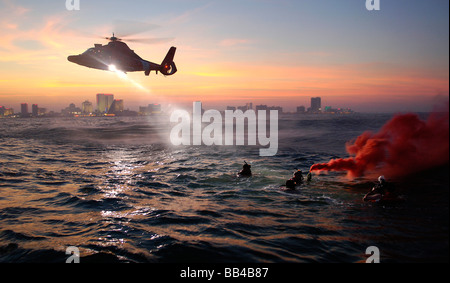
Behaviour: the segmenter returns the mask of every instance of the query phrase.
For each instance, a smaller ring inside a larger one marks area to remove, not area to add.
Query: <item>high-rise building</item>
[[[80,115],[82,111],[79,107],[76,107],[74,103],[71,103],[70,105],[61,111],[64,116],[71,116]]]
[[[47,113],[47,109],[45,108],[38,108],[38,115],[41,116],[46,114]]]
[[[37,117],[39,115],[38,106],[37,104],[32,104],[32,115],[33,117]]]
[[[97,110],[101,113],[108,113],[109,109],[112,104],[114,100],[114,95],[112,94],[97,94]]]
[[[115,105],[115,111],[122,112],[124,111],[124,101],[121,99],[116,99],[115,101],[114,99]]]
[[[14,115],[14,109],[10,108],[3,107],[3,116],[5,117],[9,116]],[[1,112],[1,108],[0,106],[0,110]]]
[[[256,107],[256,111],[262,110],[266,110],[266,112],[268,108],[267,105],[257,105]]]
[[[153,114],[160,114],[161,112],[161,105],[159,104],[149,104],[148,107],[150,113]]]
[[[124,105],[123,100],[119,99],[115,99],[110,106],[108,112],[108,114],[117,114],[124,111]]]
[[[296,112],[299,113],[304,113],[305,111],[305,106],[298,106]]]
[[[312,97],[311,100],[311,106],[310,110],[313,112],[320,112],[321,110],[321,98],[319,97]]]
[[[28,116],[28,104],[26,103],[22,103],[21,106],[21,114],[23,117]]]
[[[275,110],[279,112],[279,113],[283,113],[283,108],[279,106],[269,106],[267,109],[268,111]]]
[[[94,111],[92,103],[86,100],[86,101],[82,103],[82,114],[84,114],[88,115],[93,113]]]
[[[238,106],[237,109],[242,111],[244,112],[248,110],[252,110],[253,108],[253,103],[246,103],[246,105],[244,106]]]
[[[139,115],[149,115],[148,111],[148,107],[143,106],[139,106]]]

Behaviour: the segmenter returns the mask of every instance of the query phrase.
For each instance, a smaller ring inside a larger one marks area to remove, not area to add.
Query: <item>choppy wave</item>
[[[365,248],[376,244],[384,254],[382,260],[395,262],[448,261],[448,173],[420,178],[403,186],[417,186],[405,196],[408,201],[390,206],[363,203],[361,198],[372,185],[372,180],[361,179],[348,181],[339,173],[317,176],[296,191],[285,191],[279,188],[295,169],[307,170],[312,164],[345,155],[344,143],[364,131],[378,128],[391,117],[380,115],[329,117],[306,116],[294,119],[290,117],[280,121],[280,149],[276,157],[259,157],[257,148],[244,147],[173,147],[167,143],[168,126],[165,122],[139,117],[132,118],[32,119],[2,119],[0,123],[0,262],[66,262],[65,249],[69,246],[79,247],[83,262],[362,262],[366,260]],[[252,164],[254,176],[247,179],[235,178],[244,160]]]

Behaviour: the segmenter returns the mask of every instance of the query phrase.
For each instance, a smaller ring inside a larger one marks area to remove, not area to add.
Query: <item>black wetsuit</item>
[[[293,179],[289,179],[288,181],[287,179],[285,186],[286,184],[286,188],[291,190],[295,190],[296,183]]]
[[[239,175],[242,176],[248,177],[252,176],[252,173],[250,167],[251,169],[251,165],[248,165],[247,162],[244,166],[243,164],[243,168],[239,173]]]
[[[380,182],[372,189],[371,194],[376,194],[378,193],[382,195],[386,195],[388,193],[392,193],[394,190],[393,186],[390,184],[386,182]]]

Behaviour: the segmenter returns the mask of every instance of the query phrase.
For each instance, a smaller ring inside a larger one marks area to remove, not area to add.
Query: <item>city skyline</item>
[[[99,1],[84,1],[79,11],[67,11],[63,1],[22,1],[0,0],[0,21],[4,27],[0,41],[0,105],[17,105],[28,99],[45,104],[48,109],[60,109],[81,95],[88,93],[114,93],[123,98],[130,107],[136,108],[147,101],[168,104],[188,104],[192,101],[200,100],[216,108],[234,103],[276,104],[292,111],[311,97],[320,96],[332,105],[345,105],[359,112],[431,111],[434,104],[443,99],[449,99],[449,54],[448,1],[435,0],[395,1],[384,1],[380,11],[367,11],[364,1],[297,0],[255,2],[250,0],[236,1],[152,1],[134,0],[132,5],[124,1],[110,1],[106,7]],[[66,60],[68,55],[81,53],[97,44],[107,44],[101,37],[111,36],[114,31],[118,36],[154,23],[160,23],[150,30],[137,34],[143,37],[174,38],[168,42],[151,45],[128,42],[130,48],[145,59],[160,62],[172,45],[177,47],[176,60],[178,73],[166,79],[163,75],[145,77],[143,73],[130,73],[121,77],[113,72],[93,70],[72,64]]]
[[[96,101],[95,105],[87,99],[81,103],[81,107],[77,107],[75,103],[71,102],[69,106],[57,111],[47,111],[47,108],[42,108],[37,104],[32,104],[32,112],[28,112],[28,103],[20,103],[20,112],[14,112],[14,108],[10,108],[0,105],[0,117],[35,117],[49,115],[50,117],[59,114],[66,116],[98,116],[115,114],[127,111],[128,115],[133,115],[137,113],[141,115],[160,113],[164,112],[161,104],[155,103],[150,103],[146,106],[139,105],[137,109],[124,108],[124,99],[115,99],[113,94],[107,94],[99,93],[95,95]],[[239,110],[244,112],[248,110],[276,110],[280,113],[342,113],[347,114],[355,112],[352,109],[345,107],[334,108],[331,106],[322,107],[322,97],[310,97],[310,108],[303,105],[295,106],[295,111],[287,110],[280,106],[263,104],[255,104],[252,102],[248,102],[243,105],[228,105],[220,109],[221,111],[228,110],[234,111]],[[171,105],[165,105],[165,107],[170,106]]]

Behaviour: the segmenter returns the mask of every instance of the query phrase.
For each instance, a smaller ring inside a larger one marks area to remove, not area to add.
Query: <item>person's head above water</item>
[[[293,178],[297,181],[301,181],[303,178],[302,172],[301,170],[297,170],[293,175]]]
[[[246,176],[250,177],[252,175],[251,168],[250,170],[251,166],[252,165],[250,165],[245,161],[244,160],[245,164],[244,163],[243,168],[239,173],[240,176]]]
[[[287,187],[285,188],[291,189],[295,189],[295,185],[296,185],[295,181],[291,179],[289,179],[288,181],[287,179],[285,186]]]

